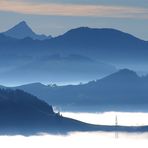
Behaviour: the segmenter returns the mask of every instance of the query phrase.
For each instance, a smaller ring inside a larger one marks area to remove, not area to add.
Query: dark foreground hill
[[[1,89],[0,92],[0,134],[26,134],[24,135],[36,134],[39,132],[54,132],[52,133],[61,132],[73,131],[86,130],[96,130],[97,126],[90,125],[79,121],[63,117],[61,115],[54,113],[54,112],[51,105],[50,107],[48,104],[29,94],[19,90],[15,90],[15,91],[7,89]]]
[[[147,126],[143,127],[131,127],[117,126],[119,127],[111,126],[95,125],[89,124],[72,119],[63,117],[59,114],[55,114],[53,111],[52,107],[47,104],[43,101],[42,101],[31,95],[19,90],[0,90],[0,135],[17,135],[19,134],[28,136],[40,133],[50,133],[55,134],[59,133],[63,134],[67,134],[67,132],[76,131],[105,131],[109,132],[117,130],[119,131],[128,132],[144,132],[148,131],[148,127]]]
[[[93,125],[81,122],[73,119],[63,117],[60,115],[53,112],[52,106],[50,106],[46,103],[31,95],[22,91],[18,90],[1,89],[0,92],[0,135],[7,135],[5,134],[12,135],[20,134],[25,135],[29,135],[46,132],[47,133],[55,133],[53,134],[59,133],[64,134],[70,131],[92,131],[104,129],[105,130],[111,130],[111,129],[105,126],[100,127],[102,126]]]

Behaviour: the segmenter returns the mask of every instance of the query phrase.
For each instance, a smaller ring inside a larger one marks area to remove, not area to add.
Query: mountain
[[[148,126],[130,127],[119,126],[115,128],[115,126],[96,125],[88,124],[83,122],[68,118],[62,116],[61,114],[53,112],[52,106],[49,106],[48,104],[29,94],[19,90],[1,89],[0,90],[0,135],[20,135],[29,136],[36,135],[41,133],[58,134],[67,134],[68,132],[77,131],[115,131],[115,129],[121,132],[144,132],[148,131]]]
[[[13,59],[9,62],[7,62],[9,61],[1,62],[1,68],[2,66],[2,62],[5,66],[9,67],[12,65],[12,67],[10,70],[6,69],[5,68],[3,74],[1,71],[0,76],[1,83],[9,82],[19,81],[20,83],[33,82],[38,82],[36,81],[43,82],[47,82],[47,80],[52,82],[53,83],[58,83],[62,82],[69,83],[75,82],[77,83],[82,82],[86,82],[89,80],[96,79],[96,78],[105,76],[116,71],[116,69],[113,65],[96,60],[94,60],[88,57],[80,55],[74,55],[76,54],[65,56],[63,56],[59,54],[54,54],[56,55],[48,55],[37,58],[31,59],[31,57],[25,56],[27,57],[18,56],[14,55],[13,58],[9,58],[9,59]],[[4,60],[0,59],[0,61],[3,61],[6,59],[3,55]],[[14,58],[15,61],[11,62]],[[26,65],[25,63],[26,60]]]
[[[0,35],[0,67],[1,65],[0,74],[0,79],[1,83],[15,83],[19,81],[24,84],[25,83],[30,83],[38,81],[44,83],[48,81],[52,83],[56,83],[60,84],[64,82],[69,83],[74,83],[85,82],[106,76],[116,71],[116,69],[126,68],[131,69],[137,72],[142,73],[148,73],[147,67],[148,61],[148,42],[137,38],[131,35],[121,31],[107,28],[101,29],[96,28],[80,27],[69,31],[60,36],[49,39],[43,40],[34,40],[29,37],[22,39],[17,39],[7,36],[3,34]],[[24,81],[22,81],[21,75],[24,77]],[[25,78],[23,75],[27,73],[28,74]]]
[[[115,131],[115,127],[116,126],[95,125],[86,123],[76,120],[64,117],[59,113],[54,113],[52,106],[49,105],[43,101],[40,100],[36,97],[24,92],[20,90],[12,90],[8,89],[4,88],[6,89],[0,89],[0,135],[18,135],[29,136],[36,135],[41,133],[58,134],[68,134],[69,132],[80,131]],[[141,132],[148,131],[148,127],[147,126],[139,127],[131,127],[117,126],[116,130],[120,131],[129,132]]]
[[[53,108],[43,101],[39,100],[38,98],[31,95],[22,91],[18,90],[12,91],[14,90],[6,89],[0,89],[0,131],[2,132],[6,130],[7,131],[12,130],[12,135],[13,133],[14,128],[15,129],[21,132],[21,130],[25,130],[27,127],[29,131],[31,127],[37,128],[39,128],[39,124],[40,125],[42,129],[43,124],[44,125],[48,126],[46,124],[47,120],[51,118],[49,117],[54,115]]]
[[[70,30],[62,35],[49,39],[40,41],[26,40],[18,40],[14,42],[10,42],[10,41],[4,43],[0,43],[0,47],[1,51],[4,47],[6,53],[8,53],[12,51],[12,49],[15,54],[20,54],[23,52],[24,56],[36,56],[58,54],[67,55],[76,54],[84,56],[89,57],[92,59],[96,59],[103,62],[112,64],[113,65],[120,67],[120,66],[135,69],[135,70],[144,69],[142,66],[138,69],[137,67],[137,63],[145,65],[148,61],[147,62],[148,50],[147,52],[148,46],[148,42],[140,39],[129,34],[115,29],[105,28],[101,28],[103,29],[95,28],[81,27],[74,29]]]
[[[10,43],[14,43],[16,40],[17,42],[17,40],[11,37],[9,37],[3,34],[0,34],[0,43],[3,44],[7,43],[5,44]]]
[[[73,29],[69,31],[62,35],[52,39],[50,42],[51,45],[56,48],[61,47],[64,49],[69,49],[69,52],[76,52],[85,54],[102,59],[103,60],[116,60],[120,61],[124,58],[130,58],[132,61],[134,57],[135,58],[136,58],[146,52],[148,50],[146,50],[148,46],[148,42],[139,39],[127,33],[118,30],[106,28],[101,29],[84,27],[80,27],[80,28]],[[140,53],[140,55],[136,54]]]
[[[7,43],[6,43],[2,45],[14,51],[18,48],[21,51],[25,49],[26,53],[24,54],[34,55],[38,54],[38,50],[44,54],[44,55],[49,54],[64,54],[62,55],[76,54],[89,57],[92,58],[96,58],[100,60],[108,63],[108,62],[117,64],[116,62],[122,63],[133,62],[141,62],[145,60],[147,60],[148,51],[146,50],[148,47],[148,42],[135,37],[131,35],[118,30],[105,28],[103,29],[89,28],[85,27],[81,27],[79,28],[73,29],[60,36],[46,40],[39,41],[25,40],[19,41],[21,40],[19,40],[12,45]],[[1,43],[0,46],[1,48]],[[16,51],[19,52],[18,50]]]
[[[75,109],[73,110],[87,111],[85,110],[97,111],[102,110],[100,111],[113,110],[122,110],[122,111],[126,109],[130,111],[139,110],[139,111],[143,111],[147,110],[148,100],[148,76],[140,77],[133,71],[127,69],[123,69],[108,76],[98,80],[89,82],[89,83],[77,85],[57,86],[46,86],[42,84],[38,85],[40,87],[36,87],[36,84],[30,85],[26,85],[18,87],[16,87],[25,91],[33,94],[39,97],[40,98],[44,98],[47,102],[51,102],[52,104],[56,106],[60,106],[64,109],[70,110]]]
[[[0,135],[23,135],[28,136],[40,133],[51,133],[58,134],[56,133],[66,134],[67,132],[74,131],[86,131],[107,130],[114,130],[114,127],[93,125],[82,122],[72,119],[64,117],[62,117],[62,115],[53,112],[52,106],[50,106],[46,103],[31,95],[20,90],[0,89]]]
[[[146,73],[148,73],[146,66],[148,62],[147,58],[148,56],[148,42],[140,39],[134,36],[116,29],[104,28],[100,29],[96,28],[81,27],[79,28],[73,29],[60,36],[57,37],[50,40],[49,41],[48,46],[50,46],[50,49],[55,49],[59,51],[60,53],[59,49],[62,49],[62,52],[67,53],[72,53],[79,54],[93,58],[97,59],[106,63],[108,63],[120,68],[127,68],[132,69],[139,72],[143,71]]]
[[[42,40],[51,38],[51,36],[48,36],[48,37],[44,35],[39,35],[33,32],[31,28],[29,27],[25,21],[23,21],[21,22],[7,31],[2,33],[4,34],[4,35],[18,39],[23,39],[29,37],[35,40]]]

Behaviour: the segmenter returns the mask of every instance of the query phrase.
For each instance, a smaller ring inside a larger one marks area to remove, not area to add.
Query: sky
[[[6,31],[13,26],[21,21],[26,21],[32,28],[37,33],[55,36],[62,34],[70,29],[79,27],[84,26],[95,28],[112,28],[124,31],[132,34],[144,40],[148,40],[148,0],[0,0],[0,32]]]

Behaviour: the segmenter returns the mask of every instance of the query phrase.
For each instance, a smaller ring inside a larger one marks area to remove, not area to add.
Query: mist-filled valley
[[[3,85],[7,85],[11,86],[25,84],[27,83],[40,82],[47,84],[55,83],[60,85],[67,84],[77,84],[81,82],[85,82],[98,79],[113,73],[121,69],[127,68],[136,71],[138,74],[143,75],[147,74],[147,57],[148,53],[147,51],[148,45],[147,41],[142,40],[129,34],[115,29],[105,28],[102,29],[83,27],[72,29],[61,35],[56,37],[47,37],[41,40],[36,34],[36,38],[34,38],[35,34],[30,27],[24,20],[18,24],[7,31],[0,34],[0,64],[1,68],[0,71],[0,80]]]
[[[48,2],[38,0],[35,4],[34,0],[23,2],[23,8],[20,4],[24,1],[15,1],[16,7],[13,6],[14,2],[11,2],[11,6],[8,5],[9,1],[0,1],[0,18],[2,14],[1,8],[4,14],[7,9],[14,7],[12,15],[19,16],[19,22],[12,24],[5,30],[1,31],[0,36],[0,147],[7,148],[13,147],[18,148],[32,148],[63,147],[67,148],[84,147],[102,148],[111,147],[132,147],[136,148],[140,147],[145,148],[148,146],[147,137],[148,139],[148,65],[148,41],[136,36],[130,32],[125,31],[125,27],[99,27],[99,25],[88,25],[89,23],[84,22],[80,25],[75,25],[77,21],[75,23],[76,16],[72,16],[76,13],[80,15],[78,20],[90,18],[94,13],[107,15],[109,9],[110,15],[117,14],[116,19],[126,19],[127,11],[131,10],[128,16],[128,22],[133,15],[138,17],[144,14],[140,19],[144,19],[148,11],[137,7],[134,9],[126,6],[117,8],[120,2],[115,6],[108,6],[102,2],[104,4],[97,6],[97,2],[89,6],[90,2],[85,5],[81,2],[77,3],[77,1],[68,3],[66,1],[62,2],[52,2],[50,7]],[[44,29],[53,26],[55,30],[61,29],[67,26],[67,30],[64,32],[55,36],[50,33],[42,34],[38,33],[42,24]],[[18,15],[24,15],[31,18],[33,16],[38,22],[36,25],[37,32],[32,29],[36,26],[29,23],[27,19]],[[57,18],[57,14],[60,14],[59,20],[64,20],[65,18],[74,19],[73,21],[69,21],[65,26],[61,24],[54,24]],[[53,20],[50,25],[42,22],[43,15],[50,16],[46,13],[51,13]],[[21,13],[15,12],[18,8]],[[37,9],[37,12],[30,14]],[[86,12],[91,14],[86,16]],[[38,21],[37,17],[40,17],[40,21]],[[71,27],[68,25],[73,22]],[[135,30],[134,25],[131,29]]]
[[[115,133],[105,133],[101,132],[99,133],[95,133],[91,132],[93,133],[72,133],[69,135],[62,136],[60,135],[57,136],[51,135],[34,136],[30,137],[16,136],[10,137],[12,136],[6,136],[0,137],[0,139],[1,145],[7,148],[11,147],[12,145],[18,148],[22,147],[23,148],[30,147],[43,148],[41,147],[48,148],[49,146],[53,146],[56,148],[61,147],[61,145],[65,147],[65,148],[69,148],[69,147],[73,148],[81,146],[86,146],[84,147],[89,148],[90,146],[94,146],[92,147],[96,148],[99,146],[106,148],[109,147],[113,147],[117,148],[119,147],[124,148],[125,146],[139,148],[140,146],[144,148],[147,148],[148,143],[147,140],[148,134],[135,134],[119,133],[119,138],[117,139],[115,139]]]

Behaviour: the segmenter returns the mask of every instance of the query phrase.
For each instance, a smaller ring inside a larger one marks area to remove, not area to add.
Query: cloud
[[[13,2],[9,0],[1,0],[0,3],[0,11],[7,11],[21,13],[26,14],[45,15],[49,15],[68,16],[83,16],[100,17],[127,18],[140,18],[147,19],[148,17],[148,9],[144,8],[140,8],[120,6],[114,6],[96,5],[90,5],[74,4],[76,5],[69,4],[65,4],[43,3],[44,4],[38,3],[32,3],[20,1],[13,1]]]

